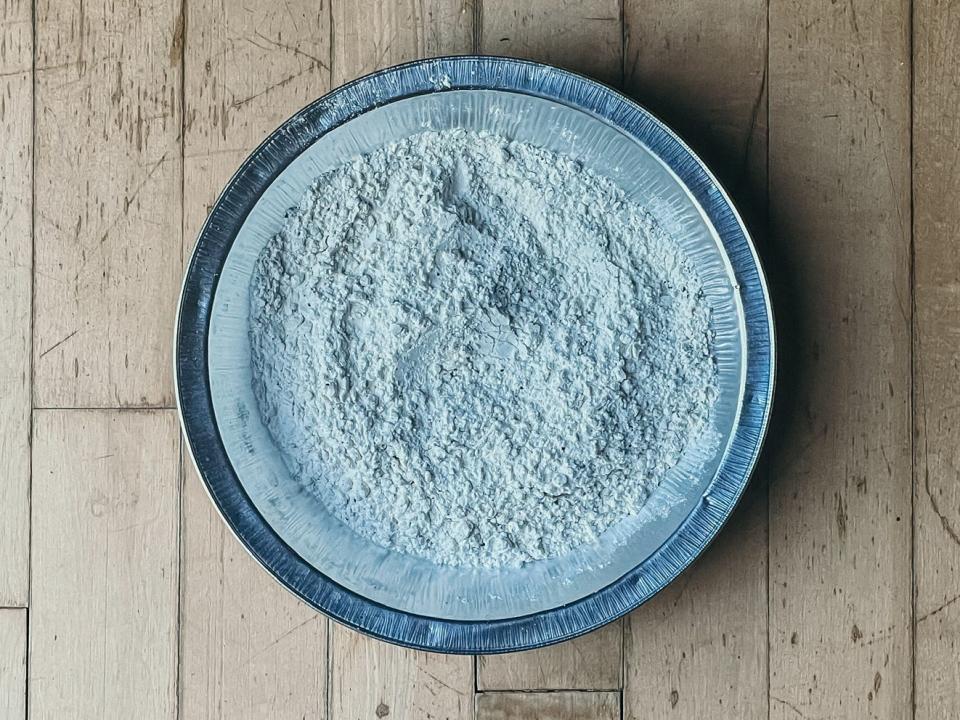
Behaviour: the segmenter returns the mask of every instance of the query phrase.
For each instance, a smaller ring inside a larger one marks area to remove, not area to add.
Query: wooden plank
[[[910,9],[906,0],[834,3],[792,1],[770,6],[770,242],[790,272],[780,296],[791,303],[780,312],[782,374],[790,390],[779,395],[782,426],[770,454],[770,698],[772,719],[855,717],[907,718],[911,712],[911,477],[910,258]]]
[[[960,217],[956,201],[960,180],[960,117],[956,112],[960,99],[960,5],[924,0],[914,5],[914,123],[913,127],[914,193],[914,420],[916,432],[914,483],[916,655],[916,719],[923,720],[960,716],[960,469],[960,262],[960,246],[956,240]]]
[[[766,81],[767,59],[767,0],[715,0],[677,3],[666,0],[624,0],[624,90],[676,130],[693,147],[732,194],[741,212],[745,211],[756,239],[762,243],[766,221],[767,104]]]
[[[480,0],[426,0],[414,3],[378,0],[332,0],[333,42],[332,84],[336,86],[380,68],[424,57],[472,52],[474,48],[474,3]]]
[[[182,515],[181,652],[180,696],[182,718],[321,718],[326,716],[327,620],[298,602],[249,556],[220,519],[189,459],[185,460]],[[330,7],[305,0],[289,0],[278,6],[245,3],[238,0],[200,0],[187,3],[185,46],[185,158],[184,245],[192,246],[213,202],[235,169],[265,136],[296,111],[329,89]]]
[[[640,720],[674,717],[699,717],[767,720],[766,564],[765,559],[766,495],[761,487],[735,514],[726,530],[701,559],[664,591],[629,616],[625,624],[624,655],[624,718]]]
[[[491,690],[550,690],[557,689],[586,690],[607,690],[620,688],[622,623],[615,622],[587,635],[568,642],[533,651],[478,657],[478,689],[482,691]]]
[[[569,720],[618,720],[620,716],[620,700],[618,692],[562,692],[540,693],[498,693],[479,693],[476,702],[476,720]]]
[[[4,4],[0,14],[0,135],[5,140],[0,147],[0,294],[0,339],[0,430],[0,541],[0,606],[26,606],[28,592],[30,444],[31,376],[32,193],[32,105],[33,88],[32,69],[33,55],[31,3],[22,0]]]
[[[360,635],[341,626],[331,624],[330,680],[331,718],[399,717],[468,718],[473,712],[474,668],[470,657],[437,655],[401,649]],[[428,0],[422,3],[383,2],[379,0],[332,0],[332,84],[338,85],[365,73],[396,63],[424,56],[469,52],[473,49],[474,14],[472,0]]]
[[[182,24],[180,0],[168,0],[135,6],[110,0],[81,3],[39,1],[36,8],[36,191],[34,397],[38,407],[169,406],[172,402],[172,332],[181,273],[181,114],[180,101]]]
[[[669,588],[630,616],[625,626],[624,661],[624,715],[628,718],[676,717],[767,718],[767,500],[764,479],[758,476],[723,534],[701,559]],[[625,39],[625,89],[673,127],[690,142],[726,186],[745,215],[761,248],[766,220],[766,60],[766,0],[686,2],[627,0],[624,5]]]
[[[484,0],[481,13],[480,52],[518,56],[554,64],[618,85],[622,78],[622,45],[619,0],[565,0],[559,4],[545,0],[518,3],[514,0]],[[514,656],[495,656],[478,659],[478,686],[482,689],[557,689],[561,688],[608,689],[620,687],[620,655],[622,624],[617,622],[601,631],[567,643]]]
[[[465,720],[473,717],[474,693],[474,672],[471,658],[413,651],[378,641],[336,624],[331,624],[332,640],[329,659],[331,675],[331,718],[433,718],[437,720]]]
[[[326,717],[326,678],[327,618],[300,603],[251,558],[216,512],[192,466],[185,469],[181,586],[180,669],[180,717],[231,719]]]
[[[179,443],[176,413],[172,411],[38,411],[34,413],[32,577],[29,648],[29,717],[73,717],[174,718],[176,714],[178,545],[177,528]]]
[[[489,54],[516,56],[548,63],[579,72],[614,85],[619,85],[622,78],[622,31],[619,0],[483,0],[479,51]]]
[[[329,89],[330,24],[328,6],[304,0],[290,0],[280,6],[245,3],[238,0],[188,2],[185,45],[185,136],[184,249],[191,248],[214,201],[239,164],[273,130],[294,113]]]
[[[23,609],[0,609],[0,717],[12,720],[24,720],[26,716],[26,657],[27,635],[27,611]]]

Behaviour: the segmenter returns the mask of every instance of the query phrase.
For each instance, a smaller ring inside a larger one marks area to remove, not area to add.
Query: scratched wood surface
[[[616,720],[620,717],[620,701],[619,694],[615,692],[560,692],[548,693],[495,692],[478,694],[476,702],[476,717],[488,720]]]
[[[0,131],[3,141],[0,147],[0,305],[0,437],[0,549],[0,606],[22,607],[27,605],[28,585],[31,375],[32,147],[33,57],[31,4],[23,0],[4,4],[0,13]]]
[[[619,85],[622,77],[622,36],[621,9],[618,0],[531,0],[524,2],[513,0],[483,0],[481,10],[480,51],[487,54],[507,55],[547,62],[592,76],[614,85]]]
[[[955,198],[960,188],[960,9],[945,0],[828,1],[504,0],[283,0],[268,5],[216,0],[58,2],[7,0],[0,19],[0,437],[0,717],[77,717],[552,720],[669,718],[960,718],[960,212]],[[782,333],[777,413],[758,477],[723,535],[673,586],[621,622],[562,646],[511,656],[453,657],[403,650],[364,637],[308,610],[261,571],[218,518],[178,437],[169,358],[177,289],[193,240],[225,180],[267,133],[310,99],[361,74],[417,57],[464,52],[508,54],[556,63],[622,88],[672,125],[704,156],[744,212],[769,270]]]
[[[791,396],[781,409],[786,414],[770,461],[770,547],[769,590],[770,714],[778,720],[801,716],[907,718],[912,712],[911,486],[910,93],[910,5],[899,0],[868,4],[795,1],[770,6],[769,151],[770,242],[791,272],[790,302],[784,317],[784,381]]]
[[[181,522],[180,641],[179,693],[181,720],[215,718],[246,720],[289,717],[323,718],[326,706],[327,650],[328,620],[305,606],[264,573],[218,517],[188,458],[184,460],[183,515]]]
[[[181,518],[180,698],[182,720],[206,718],[323,717],[326,709],[326,671],[327,621],[300,603],[260,569],[218,517],[189,460],[185,456]],[[253,147],[287,117],[329,87],[329,7],[305,0],[289,0],[281,6],[205,0],[187,3],[184,48],[184,251],[189,251],[219,191]]]
[[[381,68],[423,57],[469,53],[474,48],[475,8],[473,0],[427,0],[420,2],[402,2],[398,0],[329,0],[332,4],[332,79],[335,86]]]
[[[914,77],[915,109],[913,129],[914,177],[914,426],[916,430],[914,477],[916,719],[927,720],[960,716],[960,442],[960,241],[960,208],[954,200],[960,187],[960,85],[956,72],[960,64],[960,5],[924,0],[915,6]]]
[[[545,1],[517,2],[510,0],[483,0],[480,14],[479,51],[489,54],[506,54],[554,64],[591,75],[617,86],[622,82],[623,50],[619,5],[613,0],[566,0],[559,4]],[[478,689],[549,690],[568,688],[604,690],[622,688],[622,622],[618,621],[610,627],[557,646],[511,656],[499,655],[478,659]],[[530,703],[528,714],[536,717],[538,698],[526,695],[515,695],[510,706],[521,706],[525,701]],[[483,705],[478,705],[478,718],[484,718]]]
[[[475,679],[473,661],[470,657],[437,655],[398,649],[364,637],[342,626],[332,624],[329,654],[330,718],[433,717],[448,720],[461,720],[472,716]],[[420,3],[373,0],[333,0],[331,7],[331,76],[335,85],[389,65],[422,57],[471,52],[474,43],[475,7],[469,0],[430,0]]]
[[[767,633],[767,505],[765,477],[759,475],[732,521],[733,531],[724,533],[700,560],[669,589],[627,618],[624,648],[624,716],[647,719],[699,715],[736,720],[767,718],[766,689]],[[683,135],[702,155],[742,208],[761,249],[765,235],[767,138],[766,107],[767,35],[765,0],[690,2],[630,0],[624,4],[625,40],[625,87]]]
[[[116,407],[169,406],[172,402],[172,327],[181,277],[180,246],[182,182],[181,91],[183,25],[179,0],[132,5],[114,0],[80,3],[40,0],[35,7],[35,156],[33,359],[34,399],[37,407]]]
[[[31,592],[29,615],[29,711],[32,718],[67,717],[177,718],[178,449],[177,418],[173,410],[41,410],[34,414]]]
[[[582,638],[543,649],[517,653],[478,657],[477,684],[478,690],[557,690],[570,689],[585,690],[618,689],[621,684],[621,623],[612,623]]]
[[[26,671],[27,649],[27,610],[20,608],[0,608],[0,716],[7,718],[24,718],[26,710]]]
[[[436,718],[440,720],[466,720],[473,717],[475,675],[472,659],[464,656],[450,656],[404,649],[378,641],[335,625],[329,652],[330,672],[330,718]]]

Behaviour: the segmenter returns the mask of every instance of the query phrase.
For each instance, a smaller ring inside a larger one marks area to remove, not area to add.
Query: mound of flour
[[[444,564],[495,567],[560,555],[593,540],[616,521],[637,512],[666,472],[704,431],[717,392],[708,310],[697,277],[670,237],[610,182],[549,151],[495,136],[459,130],[423,133],[358,158],[319,177],[260,255],[251,285],[251,328],[255,391],[263,419],[294,474],[352,529],[384,546]]]

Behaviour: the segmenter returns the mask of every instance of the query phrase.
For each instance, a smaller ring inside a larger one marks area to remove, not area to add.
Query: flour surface
[[[497,567],[563,554],[594,540],[614,523],[637,512],[680,455],[704,434],[717,393],[708,308],[697,276],[673,239],[611,182],[550,151],[487,134],[458,130],[422,133],[360,157],[319,177],[262,252],[251,285],[251,335],[255,393],[266,425],[295,476],[355,532],[389,548],[450,565]]]

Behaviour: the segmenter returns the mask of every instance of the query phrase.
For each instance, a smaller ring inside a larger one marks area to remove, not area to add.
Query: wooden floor
[[[5,0],[0,39],[0,667],[0,718],[593,719],[716,718],[720,719],[960,718],[960,4],[943,0],[379,0],[158,0],[144,4],[98,0]],[[476,659],[425,655],[384,645],[339,627],[294,601],[247,557],[219,520],[182,453],[171,378],[171,330],[185,258],[217,192],[245,155],[284,118],[331,87],[384,65],[428,55],[464,52],[518,55],[568,66],[619,86],[673,124],[708,160],[745,210],[769,270],[777,307],[782,357],[775,422],[757,479],[721,539],[675,584],[627,619],[573,643],[533,653]]]

